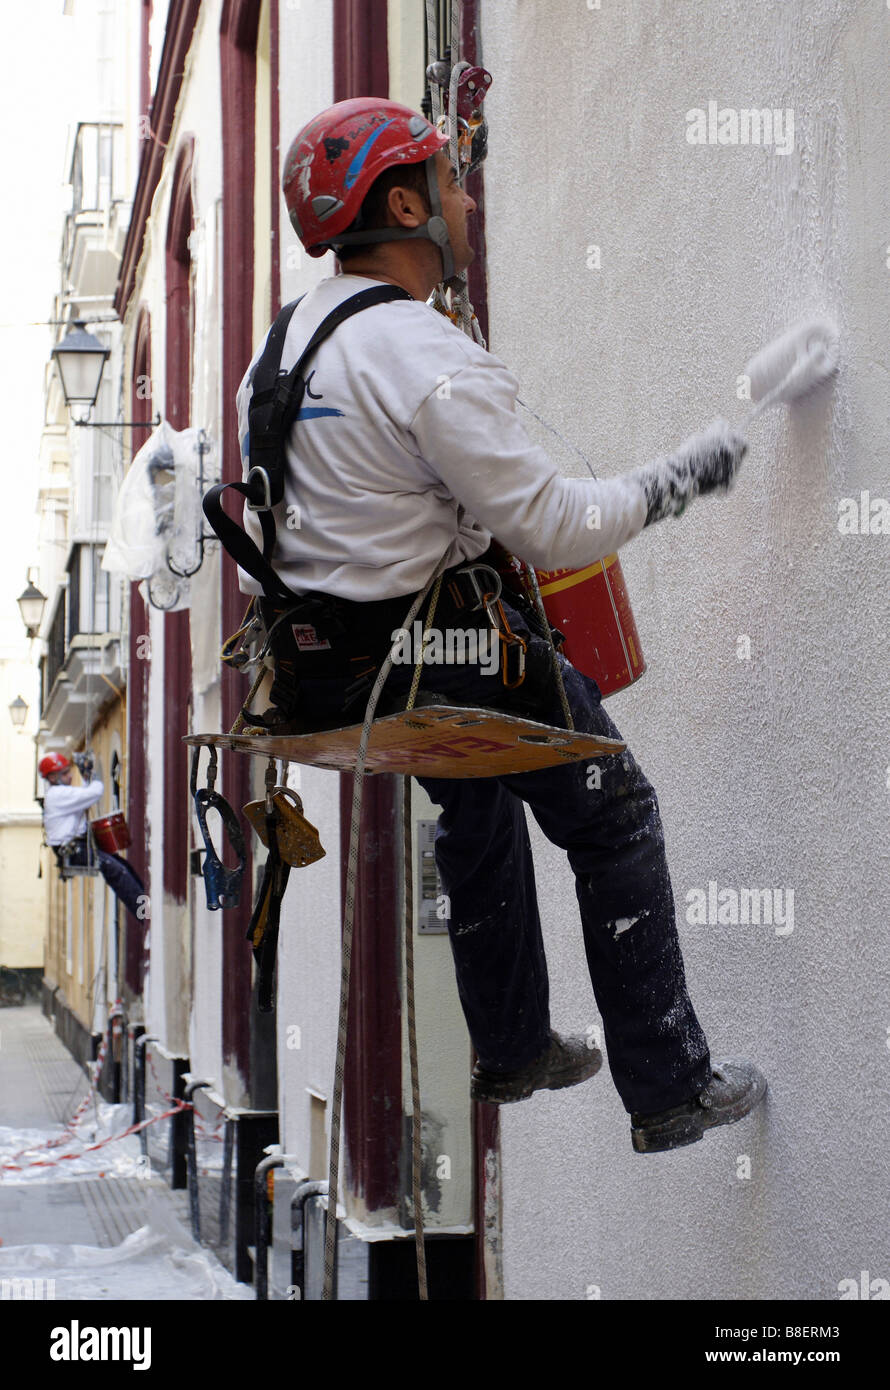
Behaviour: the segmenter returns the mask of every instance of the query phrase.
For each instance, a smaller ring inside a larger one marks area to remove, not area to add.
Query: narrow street
[[[123,1299],[251,1299],[252,1290],[235,1282],[210,1252],[196,1244],[189,1233],[187,1192],[173,1192],[163,1180],[147,1171],[137,1134],[116,1140],[91,1153],[83,1149],[129,1127],[130,1106],[109,1106],[93,1093],[75,1128],[66,1135],[64,1127],[90,1092],[88,1081],[36,1004],[0,1010],[0,1298]]]

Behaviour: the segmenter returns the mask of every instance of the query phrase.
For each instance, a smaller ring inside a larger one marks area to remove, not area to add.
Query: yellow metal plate
[[[431,705],[415,710],[394,714],[374,721],[369,741],[365,771],[448,779],[498,776],[541,769],[567,762],[618,754],[626,748],[625,742],[561,729],[483,708]],[[361,735],[361,724],[345,728],[301,735],[225,734],[191,735],[184,740],[187,744],[207,746],[337,770],[353,770]]]

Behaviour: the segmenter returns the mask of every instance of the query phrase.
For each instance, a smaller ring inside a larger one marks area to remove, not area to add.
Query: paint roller
[[[839,336],[835,324],[828,317],[815,317],[800,321],[766,346],[748,362],[745,371],[750,383],[751,399],[757,403],[742,421],[741,429],[745,429],[765,410],[775,404],[799,400],[829,379],[837,370],[839,359]]]

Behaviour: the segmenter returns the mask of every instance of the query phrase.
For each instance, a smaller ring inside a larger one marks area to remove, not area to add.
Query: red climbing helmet
[[[382,98],[355,98],[332,105],[306,125],[295,138],[285,159],[282,186],[291,222],[308,255],[319,257],[332,247],[420,237],[427,237],[442,249],[444,280],[454,273],[447,227],[442,215],[434,155],[448,143],[448,136],[437,131],[424,116],[398,103]],[[377,228],[344,234],[357,216],[369,188],[383,171],[399,163],[412,164],[426,160],[431,212],[429,221],[419,228]]]
[[[58,752],[53,752],[44,756],[40,761],[38,765],[38,770],[40,775],[45,778],[52,773],[59,772],[72,767],[72,763],[65,755]]]

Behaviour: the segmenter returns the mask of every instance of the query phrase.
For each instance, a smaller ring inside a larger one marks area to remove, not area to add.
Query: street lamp
[[[27,586],[17,600],[29,638],[33,638],[37,635],[43,616],[47,600],[45,595],[35,586],[29,572]]]
[[[17,728],[23,727],[27,717],[29,707],[21,696],[17,696],[15,700],[10,703],[9,708],[10,715],[13,725]]]
[[[66,404],[69,408],[84,405],[89,409],[96,403],[105,363],[110,355],[110,349],[104,347],[96,337],[86,331],[84,321],[78,319],[69,330],[64,340],[52,348],[51,355],[57,366]]]
[[[158,413],[151,421],[91,421],[88,416],[98,396],[105,363],[112,353],[96,337],[86,331],[84,320],[76,320],[63,341],[52,348],[51,355],[57,366],[66,404],[70,411],[75,406],[86,407],[86,418],[71,418],[76,426],[96,428],[138,428],[155,427],[162,422]]]

